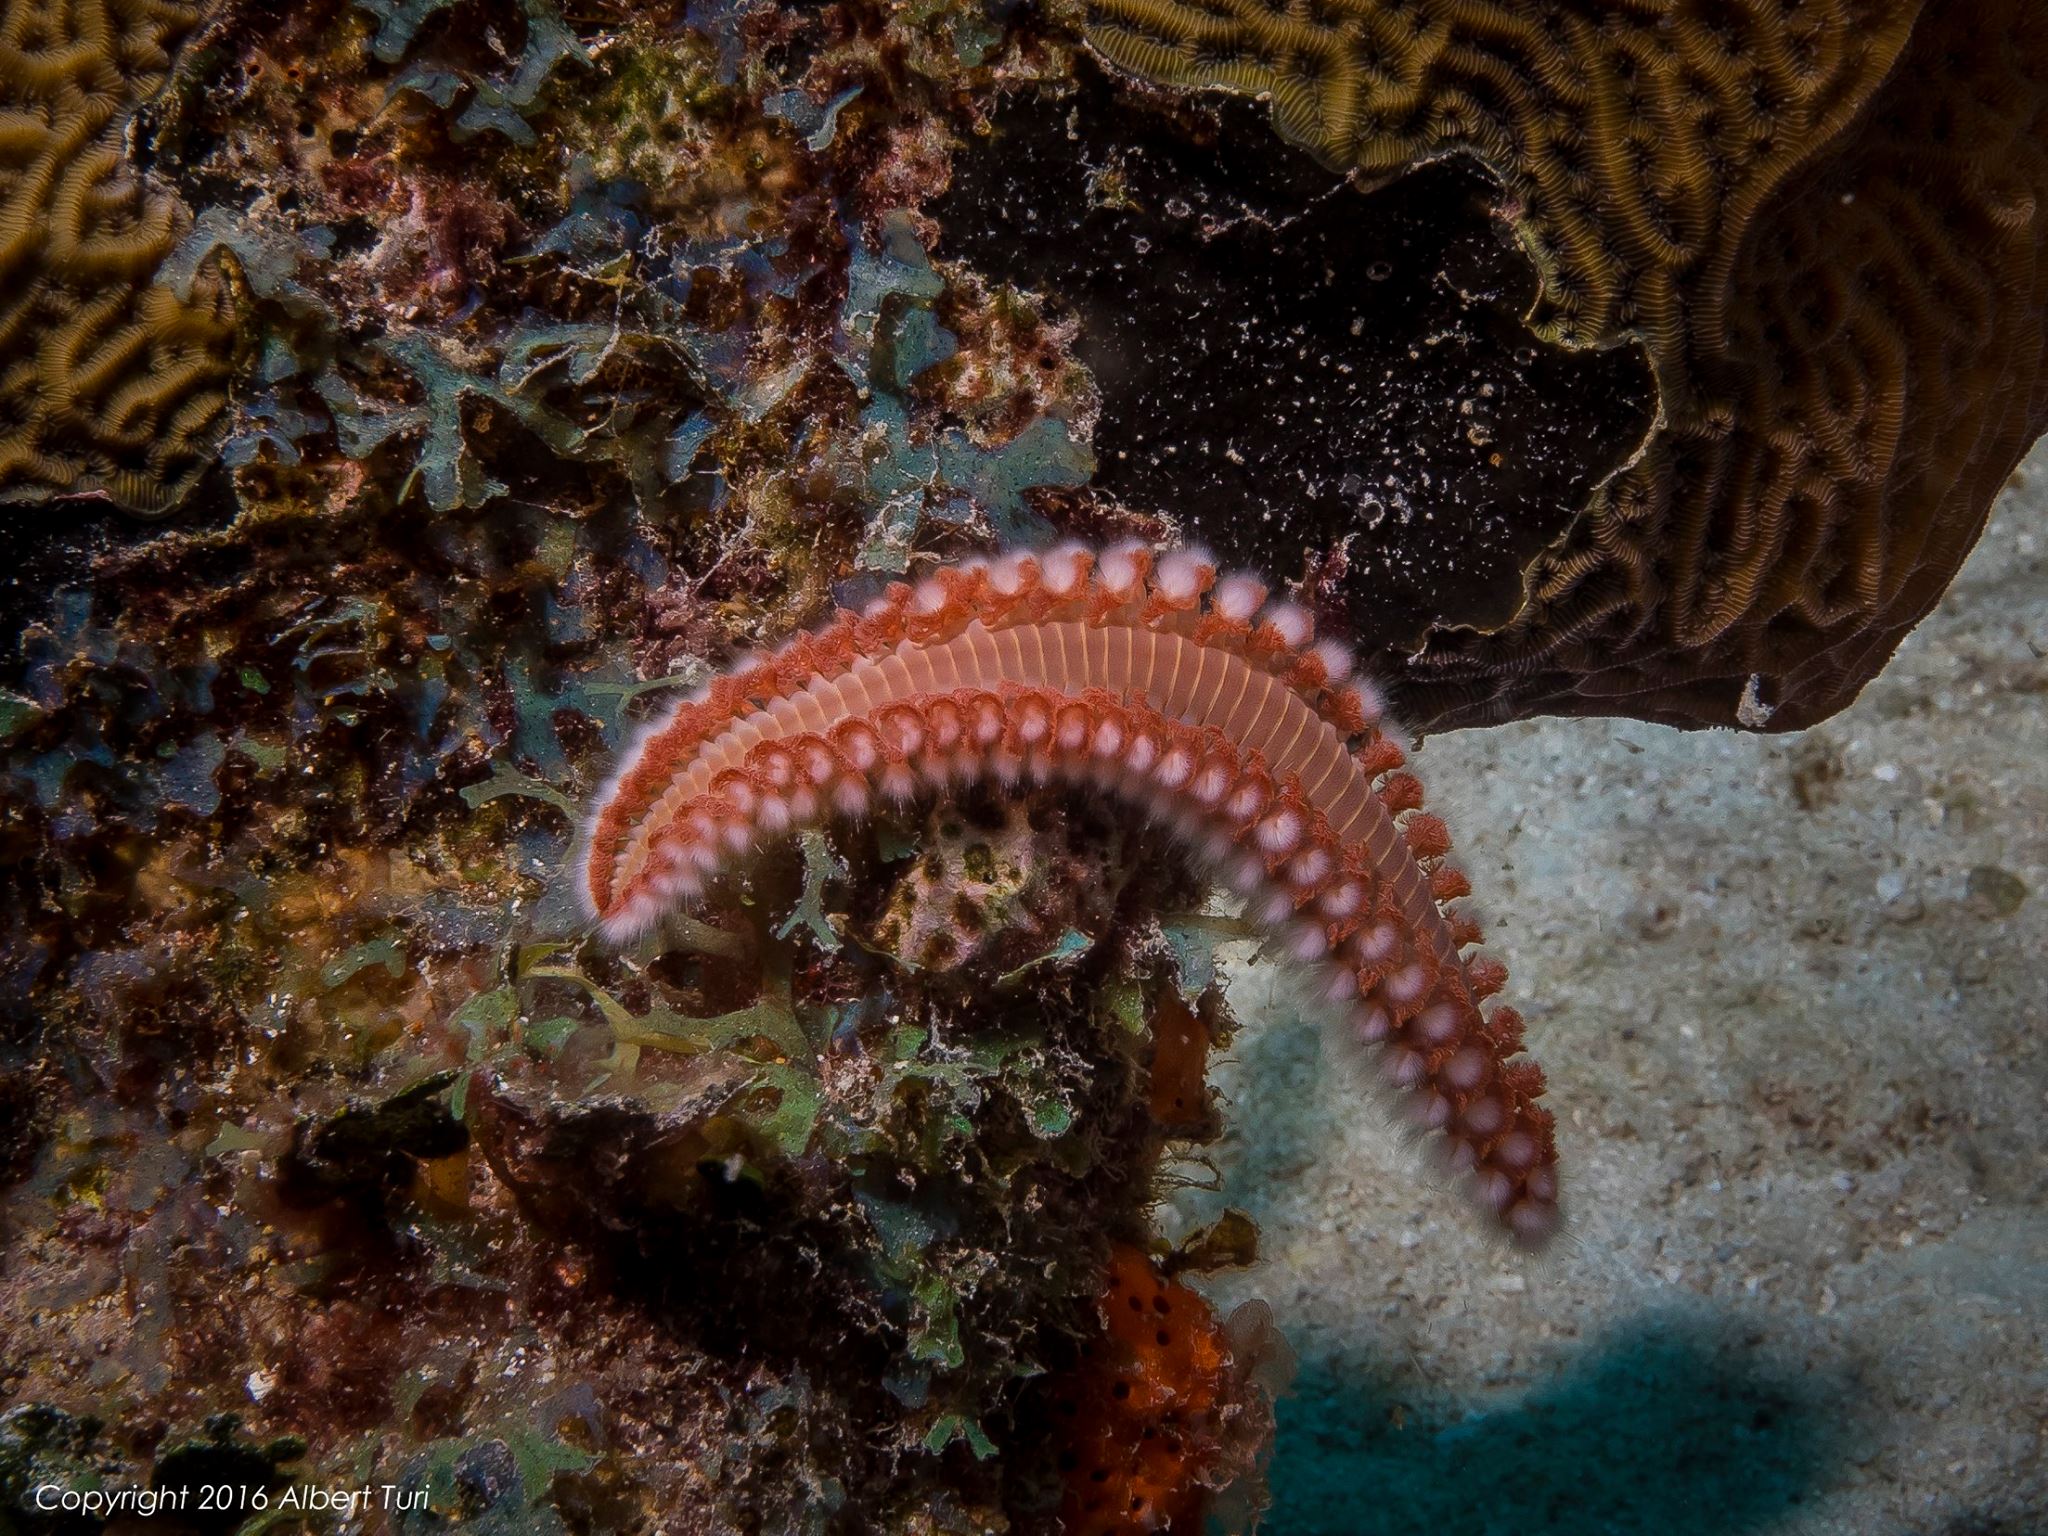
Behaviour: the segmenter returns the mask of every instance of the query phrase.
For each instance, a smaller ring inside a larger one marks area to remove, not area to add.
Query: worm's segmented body
[[[1086,782],[1133,802],[1189,839],[1296,960],[1317,970],[1325,998],[1347,1011],[1356,1038],[1381,1048],[1386,1078],[1413,1096],[1421,1123],[1446,1133],[1486,1204],[1524,1241],[1541,1241],[1557,1224],[1555,1150],[1540,1068],[1520,1056],[1521,1021],[1511,1008],[1479,1008],[1506,980],[1498,962],[1470,953],[1478,926],[1453,905],[1470,887],[1444,860],[1450,840],[1381,720],[1379,697],[1336,644],[1315,644],[1312,618],[1247,575],[1220,578],[1203,552],[1124,545],[1099,553],[1077,546],[953,565],[727,673],[644,731],[598,799],[581,845],[578,891],[608,938],[634,938],[765,838],[960,780]]]

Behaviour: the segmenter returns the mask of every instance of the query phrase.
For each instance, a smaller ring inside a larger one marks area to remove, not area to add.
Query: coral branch
[[[1450,1137],[1454,1162],[1473,1171],[1481,1197],[1522,1241],[1539,1242],[1556,1226],[1555,1151],[1540,1069],[1519,1060],[1520,1020],[1507,1008],[1484,1017],[1478,1005],[1505,981],[1498,962],[1464,954],[1478,925],[1449,904],[1467,888],[1442,862],[1450,839],[1381,721],[1379,699],[1338,646],[1315,643],[1312,618],[1245,575],[1221,579],[1201,552],[1067,548],[946,568],[767,656],[746,660],[645,731],[599,797],[581,843],[578,891],[607,938],[633,939],[766,839],[961,781],[1061,781],[1112,793],[1178,833],[1345,1015],[1357,1040],[1380,1049],[1387,1081],[1412,1096],[1419,1122]]]

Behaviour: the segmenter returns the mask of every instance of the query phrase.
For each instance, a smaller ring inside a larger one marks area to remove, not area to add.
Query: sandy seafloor
[[[1366,1077],[1263,964],[1240,969],[1232,995],[1246,1026],[1216,1078],[1229,1100],[1219,1194],[1184,1190],[1163,1214],[1175,1232],[1231,1203],[1252,1212],[1265,1234],[1262,1264],[1210,1287],[1222,1301],[1265,1297],[1300,1360],[1272,1466],[1277,1536],[1571,1532],[1682,1536],[2048,1533],[2048,444],[2001,500],[1982,543],[1942,604],[1852,708],[1803,736],[1771,738],[1603,721],[1542,721],[1436,738],[1417,757],[1433,806],[1449,818],[1557,1111],[1571,1223],[1564,1239],[1533,1260],[1499,1245],[1362,1084]]]

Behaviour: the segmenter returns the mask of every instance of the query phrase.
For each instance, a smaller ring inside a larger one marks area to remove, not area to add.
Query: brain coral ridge
[[[165,85],[176,46],[201,20],[201,7],[168,0],[0,0],[0,501],[95,491],[142,513],[167,510],[208,460],[212,430],[224,410],[230,333],[206,290],[187,299],[149,280],[183,229],[185,210],[169,192],[147,185],[127,162],[121,141],[132,110]]]
[[[2043,192],[2048,190],[2048,18],[2026,0],[1767,0],[1667,0],[1567,5],[1535,0],[1086,0],[1089,39],[1119,65],[1158,82],[1270,94],[1277,127],[1331,165],[1382,178],[1446,153],[1472,154],[1491,171],[1543,284],[1530,322],[1546,339],[1593,348],[1639,339],[1655,370],[1662,416],[1646,447],[1526,571],[1522,610],[1499,631],[1440,630],[1412,664],[1407,694],[1438,721],[1477,721],[1542,710],[1637,713],[1682,722],[1806,725],[1844,705],[1938,597],[1980,530],[1992,496],[2042,425]]]
[[[768,838],[961,782],[1058,781],[1101,790],[1165,825],[1245,899],[1247,913],[1308,971],[1426,1128],[1446,1133],[1452,1163],[1472,1172],[1478,1195],[1518,1239],[1540,1242],[1557,1222],[1555,1152],[1541,1069],[1521,1058],[1521,1021],[1512,1008],[1480,1009],[1507,979],[1498,961],[1468,951],[1480,930],[1456,904],[1470,885],[1443,860],[1450,842],[1383,719],[1377,695],[1338,645],[1315,642],[1313,619],[1247,574],[1221,578],[1203,551],[1068,547],[947,567],[769,655],[748,657],[644,730],[598,798],[581,840],[576,883],[590,915],[613,941],[633,940]]]

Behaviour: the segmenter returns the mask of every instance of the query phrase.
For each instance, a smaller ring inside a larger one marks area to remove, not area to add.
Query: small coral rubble
[[[97,492],[136,512],[161,513],[173,505],[209,460],[226,399],[231,335],[216,288],[180,295],[150,279],[188,220],[174,195],[149,183],[128,163],[123,140],[133,110],[165,86],[177,47],[199,22],[202,8],[169,0],[9,0],[0,10],[0,367],[0,501]]]
[[[1055,951],[1067,933],[1100,928],[1128,874],[1121,831],[1111,819],[1082,814],[1079,807],[1047,806],[1001,796],[980,798],[964,793],[932,809],[923,830],[917,860],[892,882],[889,903],[867,937],[871,945],[911,968],[931,972],[936,983],[948,975],[973,975],[966,967],[1006,974]]]

